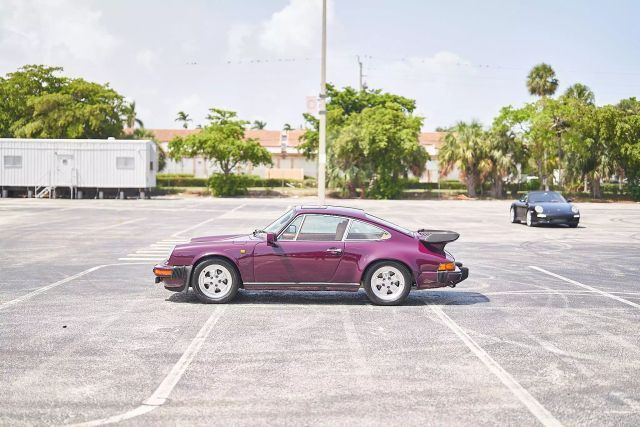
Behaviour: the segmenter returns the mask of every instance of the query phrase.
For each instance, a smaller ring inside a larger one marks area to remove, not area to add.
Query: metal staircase
[[[52,193],[55,188],[54,186],[37,186],[35,190],[35,198],[42,198],[47,197],[51,198],[52,197]]]

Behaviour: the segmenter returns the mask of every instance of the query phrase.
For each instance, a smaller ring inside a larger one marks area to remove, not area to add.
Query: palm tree
[[[283,131],[291,131],[293,130],[292,126],[288,123],[285,123],[283,127]]]
[[[476,189],[484,173],[490,169],[490,162],[487,156],[487,133],[483,130],[482,126],[479,122],[475,121],[468,123],[460,121],[454,125],[444,138],[444,142],[439,151],[438,157],[440,164],[441,174],[446,176],[455,166],[463,173],[469,196],[476,197]]]
[[[135,101],[133,101],[126,105],[123,110],[124,112],[124,122],[127,127],[132,129],[137,123],[140,128],[145,128],[143,123],[138,117],[137,119],[136,105]]]
[[[558,81],[555,72],[551,66],[545,63],[540,63],[532,68],[527,78],[527,87],[530,94],[541,97],[543,104],[548,96],[552,96],[556,91],[558,87]],[[545,190],[549,190],[546,173],[542,173],[541,187],[543,186]],[[547,151],[544,149],[542,164],[544,164],[544,170],[539,168],[541,172],[545,172],[547,167]]]
[[[266,128],[267,124],[265,121],[255,120],[254,121],[251,126],[251,129],[262,130]]]
[[[179,111],[175,120],[177,122],[182,122],[182,125],[184,129],[188,129],[188,123],[193,121],[192,120],[188,114],[183,111]]]
[[[574,99],[588,105],[595,105],[595,96],[592,90],[587,86],[583,84],[579,83],[575,83],[566,90],[563,97],[567,99]]]
[[[558,81],[555,72],[551,66],[545,63],[541,63],[533,67],[528,76],[527,81],[527,87],[530,94],[541,97],[545,97],[553,95],[556,91],[558,87]]]

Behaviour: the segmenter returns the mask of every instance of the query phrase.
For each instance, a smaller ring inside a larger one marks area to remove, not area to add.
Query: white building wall
[[[0,139],[0,185],[17,187],[38,186],[71,186],[85,188],[146,188],[155,187],[155,177],[157,169],[157,155],[155,144],[150,141],[112,140],[64,140],[30,139]],[[6,156],[18,156],[22,159],[20,167],[12,167],[6,160]]]

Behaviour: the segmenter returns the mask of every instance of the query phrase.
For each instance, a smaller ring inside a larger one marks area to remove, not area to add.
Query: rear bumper
[[[456,271],[429,271],[421,273],[418,277],[416,283],[417,289],[425,289],[443,287],[454,287],[459,283],[467,279],[469,275],[469,269],[462,266],[462,263],[456,263]]]
[[[156,284],[163,282],[165,289],[178,292],[184,290],[187,286],[189,277],[190,277],[191,266],[172,266],[165,264],[157,264],[153,270]]]

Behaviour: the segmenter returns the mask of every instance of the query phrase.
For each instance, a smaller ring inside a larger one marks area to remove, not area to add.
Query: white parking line
[[[557,274],[536,266],[530,266],[528,267],[546,274],[564,281],[591,291],[614,300],[621,302],[632,307],[640,309],[640,304],[625,299],[613,294],[576,281]]]
[[[71,426],[96,426],[120,422],[129,419],[145,414],[164,404],[179,381],[201,348],[211,331],[226,309],[226,306],[220,305],[215,308],[213,312],[191,342],[181,357],[175,364],[170,371],[150,397],[143,401],[141,405],[127,412],[109,417],[89,421]]]
[[[526,406],[529,411],[539,422],[545,426],[562,426],[562,424],[534,397],[525,389],[500,365],[455,322],[439,307],[430,304],[430,309],[440,318],[445,325],[455,333],[458,337],[491,372]]]
[[[24,301],[49,290],[56,287],[69,282],[90,273],[105,267],[111,266],[126,265],[136,265],[136,263],[117,263],[113,264],[105,264],[96,266],[48,285],[39,288],[22,296],[6,302],[0,304],[0,310],[20,303]]]

